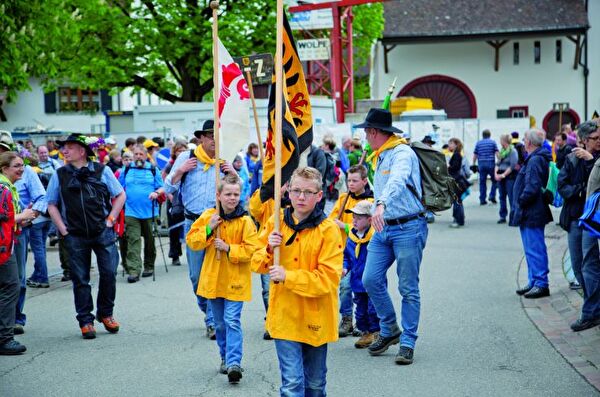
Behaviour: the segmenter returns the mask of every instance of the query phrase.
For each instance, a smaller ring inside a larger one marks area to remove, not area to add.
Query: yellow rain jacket
[[[260,189],[257,189],[251,197],[249,201],[248,208],[250,215],[259,223],[260,231],[261,233],[269,219],[273,214],[274,210],[274,200],[270,199],[263,203],[260,197]]]
[[[201,216],[194,222],[186,237],[186,242],[192,250],[206,249],[204,261],[199,279],[197,294],[209,299],[224,298],[233,301],[251,301],[251,276],[250,263],[253,253],[260,247],[255,225],[251,218],[247,215],[228,221],[223,221],[219,226],[221,239],[231,246],[229,253],[221,252],[220,261],[216,259],[216,249],[212,243],[216,235],[216,230],[207,237],[207,226],[211,217],[217,209],[212,208],[203,212]]]
[[[330,213],[328,217],[329,219],[333,220],[337,219],[341,207],[346,197],[349,193],[342,193],[339,197]],[[374,202],[373,198],[356,199],[350,196],[344,208],[344,210],[352,209],[357,203],[361,201],[366,200],[372,203]],[[348,230],[349,232],[352,228],[353,213],[346,213],[345,210],[340,219],[340,221],[348,225]],[[347,241],[348,235],[345,230],[338,227],[342,240],[343,249],[345,248]]]
[[[269,308],[267,312],[266,328],[273,338],[289,340],[308,344],[312,346],[318,346],[338,339],[338,288],[342,271],[343,257],[343,249],[338,226],[333,221],[326,219],[315,228],[306,229],[297,233],[296,238],[289,246],[285,244],[295,232],[284,223],[282,210],[281,232],[283,236],[283,241],[281,246],[280,265],[286,269],[286,280],[281,284],[270,283]],[[252,258],[252,270],[259,273],[268,273],[270,267],[273,263],[273,256],[268,251],[268,235],[273,231],[274,221],[271,216],[259,237],[263,248],[255,252]]]

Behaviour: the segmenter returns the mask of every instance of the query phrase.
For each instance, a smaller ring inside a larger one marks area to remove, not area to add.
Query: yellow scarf
[[[204,164],[203,171],[206,171],[205,172],[212,166],[216,163],[216,160],[208,156],[201,145],[198,145],[194,151],[194,153],[197,159]]]
[[[355,257],[358,258],[360,253],[361,244],[366,243],[368,243],[372,237],[374,233],[374,230],[371,226],[363,238],[359,238],[354,232],[349,233],[349,237],[352,241],[356,243],[355,252]]]
[[[367,161],[371,162],[375,171],[377,169],[377,165],[378,159],[381,153],[389,149],[392,149],[399,145],[404,144],[408,144],[406,139],[399,137],[395,135],[391,135],[385,143],[378,149],[371,154],[367,159]]]

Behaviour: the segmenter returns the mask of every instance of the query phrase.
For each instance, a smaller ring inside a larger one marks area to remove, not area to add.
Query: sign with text
[[[240,67],[245,76],[247,71],[249,71],[251,75],[253,85],[258,85],[271,84],[274,71],[274,62],[272,54],[268,53],[260,54],[242,57],[237,57],[233,59]]]
[[[291,19],[289,20],[290,26],[292,30],[308,30],[331,29],[333,28],[333,18],[331,8],[311,11],[301,12],[291,14]]]
[[[304,61],[327,60],[330,58],[330,47],[331,43],[329,39],[325,38],[318,39],[313,39],[297,40],[297,47],[298,53],[300,60]]]

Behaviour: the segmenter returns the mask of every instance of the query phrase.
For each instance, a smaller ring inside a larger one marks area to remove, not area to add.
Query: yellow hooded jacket
[[[329,219],[334,220],[338,218],[339,212],[342,205],[346,196],[350,193],[342,193],[339,197],[330,213],[328,217]],[[344,208],[346,210],[351,209],[360,201],[366,200],[373,203],[373,198],[356,199],[350,196]],[[349,225],[348,230],[352,229],[353,214],[344,212],[340,220],[342,222]],[[341,231],[340,236],[341,234],[343,248],[345,248],[348,239],[348,235],[345,230],[337,228]]]
[[[274,200],[270,199],[263,203],[260,197],[260,189],[257,189],[251,197],[249,201],[248,208],[250,214],[259,225],[260,229],[259,232],[263,230],[266,224],[269,219],[273,214],[274,210]]]
[[[253,253],[260,247],[255,225],[250,216],[244,216],[228,221],[223,221],[219,226],[222,240],[231,246],[229,253],[221,252],[220,262],[216,258],[216,249],[212,243],[216,235],[216,231],[212,231],[211,235],[207,237],[207,226],[211,217],[217,209],[212,208],[204,211],[200,217],[195,221],[186,237],[186,242],[192,250],[206,249],[204,261],[199,279],[197,294],[209,299],[222,298],[234,301],[251,301],[251,278],[250,263]]]
[[[326,219],[316,227],[303,230],[297,233],[296,238],[289,246],[285,244],[295,232],[282,221],[281,228],[283,239],[281,247],[280,264],[286,271],[285,281],[278,284],[270,283],[269,306],[267,313],[266,328],[273,338],[295,341],[315,346],[338,340],[338,288],[342,271],[343,257],[343,249],[338,227],[331,219]],[[255,252],[252,258],[252,270],[259,273],[268,273],[269,268],[273,263],[273,256],[268,250],[268,236],[274,228],[274,218],[270,217],[259,237],[263,248]]]

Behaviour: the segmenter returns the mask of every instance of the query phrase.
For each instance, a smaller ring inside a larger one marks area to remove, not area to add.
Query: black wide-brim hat
[[[56,140],[56,142],[59,147],[63,147],[65,144],[70,143],[74,143],[79,145],[85,148],[86,149],[86,153],[88,157],[95,157],[96,155],[92,149],[86,144],[80,140],[83,136],[84,135],[75,133],[70,135],[64,140]]]
[[[214,134],[214,120],[210,119],[205,121],[203,125],[202,130],[198,130],[194,131],[194,135],[198,138],[199,138],[204,135],[209,134]]]
[[[422,143],[429,144],[436,144],[436,141],[432,139],[433,138],[429,135],[426,135],[421,141]]]
[[[377,108],[373,108],[369,110],[369,111],[364,122],[360,124],[354,126],[354,128],[373,128],[381,130],[386,132],[402,134],[402,130],[392,126],[392,116],[390,111],[383,109]]]

